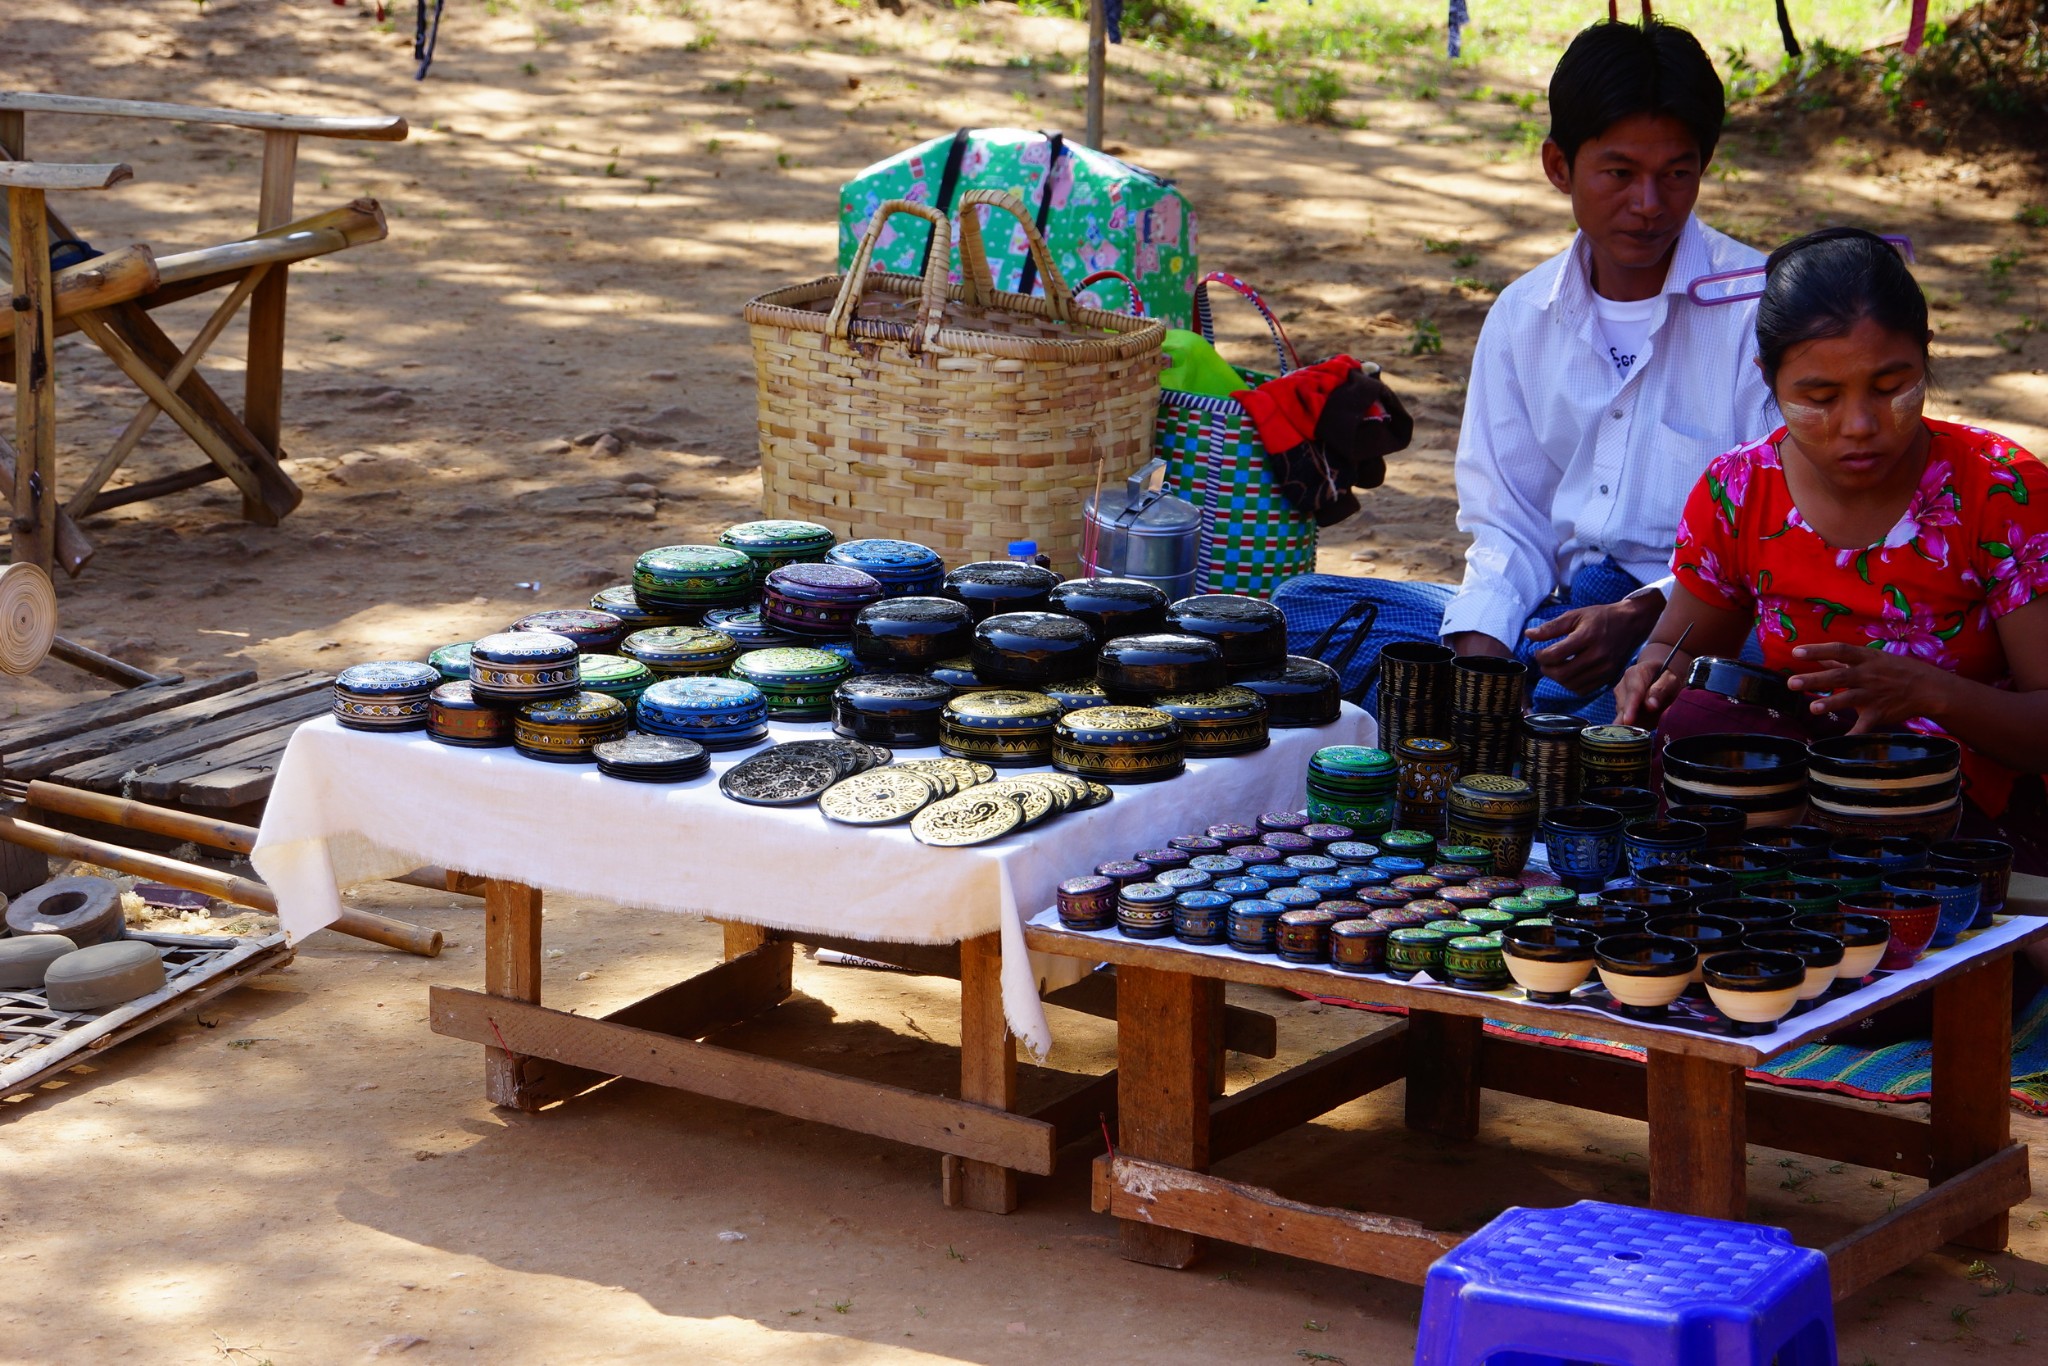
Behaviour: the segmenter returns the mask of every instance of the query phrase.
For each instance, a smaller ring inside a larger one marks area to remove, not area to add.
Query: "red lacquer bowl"
[[[1880,970],[1894,971],[1909,967],[1921,957],[1935,933],[1939,917],[1939,904],[1931,897],[1889,893],[1868,893],[1843,897],[1840,910],[1881,917],[1891,926],[1891,938],[1877,966]]]

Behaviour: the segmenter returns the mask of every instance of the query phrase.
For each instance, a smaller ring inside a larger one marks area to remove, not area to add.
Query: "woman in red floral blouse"
[[[1792,689],[1810,696],[1815,728],[1862,732],[1906,728],[1949,734],[1963,744],[1967,797],[1984,817],[2003,815],[2018,775],[2048,772],[2048,569],[2048,469],[2014,442],[1983,429],[1924,418],[1929,340],[1924,296],[1895,251],[1860,229],[1828,229],[1791,242],[1772,255],[1758,317],[1759,360],[1787,424],[1769,436],[1716,458],[1692,494],[1680,525],[1673,563],[1679,586],[1639,659],[1616,688],[1620,719],[1648,722],[1672,705],[1692,661],[1686,651],[1664,672],[1664,657],[1683,636],[1692,654],[1735,656],[1754,628],[1769,667],[1791,674]]]

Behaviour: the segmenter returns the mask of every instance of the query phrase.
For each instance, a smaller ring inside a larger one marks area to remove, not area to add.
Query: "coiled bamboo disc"
[[[0,568],[0,672],[19,676],[33,671],[48,654],[56,635],[58,616],[57,602],[50,577],[38,565],[19,563]]]

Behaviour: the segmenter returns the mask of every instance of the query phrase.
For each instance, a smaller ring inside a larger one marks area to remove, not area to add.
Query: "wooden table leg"
[[[1404,1120],[1409,1128],[1455,1141],[1469,1140],[1477,1134],[1479,1115],[1478,1061],[1483,1039],[1483,1021],[1477,1016],[1452,1015],[1411,1008],[1408,1018],[1409,1049]]]
[[[542,897],[539,889],[511,881],[487,878],[484,885],[485,919],[485,990],[488,994],[538,1004],[541,998]],[[526,1058],[493,1046],[486,1046],[485,1097],[495,1104],[522,1109],[522,1078]]]
[[[961,1017],[960,1024],[961,1099],[1008,1111],[1016,1107],[1016,1044],[1008,1028],[1002,1004],[1000,935],[990,934],[960,942]],[[1017,1173],[1002,1166],[945,1155],[942,1160],[942,1194],[945,1204],[994,1213],[1010,1213],[1018,1206]]]
[[[1189,975],[1124,965],[1118,968],[1118,1152],[1131,1157],[1149,1159],[1196,1171],[1205,1170],[1209,1162],[1212,1032],[1218,1027],[1213,994],[1205,980]],[[1129,1260],[1173,1268],[1187,1267],[1199,1257],[1203,1240],[1181,1231],[1126,1221],[1120,1223],[1122,1253]]]
[[[54,373],[55,326],[49,266],[49,225],[43,191],[11,188],[5,192],[12,256],[14,379],[17,459],[14,488],[9,491],[13,512],[11,528],[11,562],[35,564],[52,573],[55,556],[56,492],[56,381]]]
[[[1950,1179],[2005,1148],[2011,1142],[2009,1103],[2012,1041],[2009,1005],[2012,988],[2012,958],[2005,955],[1935,985],[1930,1130],[1932,1165],[1930,1187]],[[2002,1213],[1950,1239],[1956,1244],[1980,1251],[2002,1251],[2008,1244],[2009,1216]]]
[[[1647,1054],[1647,1116],[1649,1131],[1650,1204],[1657,1209],[1728,1220],[1742,1221],[1747,1213],[1745,1075],[1742,1066],[1653,1048]]]

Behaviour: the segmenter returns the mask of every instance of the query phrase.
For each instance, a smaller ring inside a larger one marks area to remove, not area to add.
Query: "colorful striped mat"
[[[1925,1101],[1930,1095],[1932,1047],[1927,1040],[1915,1040],[1875,1049],[1819,1044],[1803,1046],[1748,1074],[1753,1081],[1794,1088],[1825,1091],[1871,1101],[1894,1102]],[[2011,1095],[2014,1104],[2036,1115],[2048,1115],[2048,990],[2039,991],[2014,1030]],[[1646,1051],[1640,1046],[1624,1045],[1564,1032],[1487,1019],[1484,1028],[1491,1034],[1540,1039],[1552,1044],[1641,1061]],[[1338,998],[1314,996],[1321,1003],[1400,1014],[1399,1008],[1371,1008]]]

